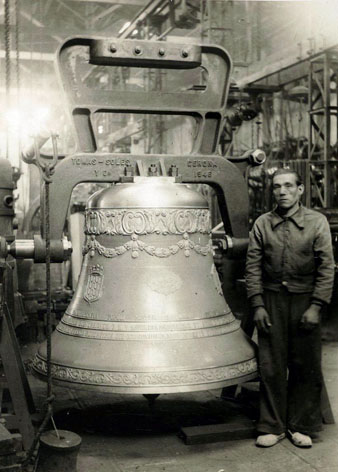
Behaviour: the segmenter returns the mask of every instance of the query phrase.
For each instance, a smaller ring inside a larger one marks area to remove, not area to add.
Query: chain
[[[44,182],[44,206],[43,210],[44,222],[43,226],[46,248],[46,320],[47,366],[47,399],[46,397],[47,410],[44,418],[38,430],[31,446],[23,463],[27,465],[33,455],[38,442],[50,419],[58,437],[60,436],[56,429],[53,417],[53,403],[55,396],[52,387],[52,369],[51,360],[52,346],[51,339],[52,331],[51,308],[51,279],[50,264],[51,262],[50,253],[50,190],[49,186],[52,181],[51,176],[53,173],[58,158],[56,138],[57,139],[56,135],[52,135],[53,153],[53,160],[48,164],[42,162],[38,146],[35,139],[35,163],[38,167],[42,178]]]
[[[52,389],[51,355],[51,336],[52,332],[51,313],[51,289],[50,266],[50,229],[49,206],[49,186],[50,182],[46,181],[45,182],[44,220],[44,227],[46,247],[46,318],[47,324],[46,329],[47,333],[47,399],[46,397],[47,410],[44,418],[36,434],[31,446],[22,464],[26,465],[29,463],[31,458],[32,458],[39,440],[48,423],[52,419],[53,425],[53,404],[54,397]],[[47,177],[49,173],[47,170]]]
[[[21,91],[20,70],[20,66],[19,49],[20,51],[19,42],[19,20],[20,0],[15,0],[14,6],[15,16],[15,49],[16,53],[15,72],[16,77],[17,95],[16,94],[17,102],[17,108],[18,110],[20,105],[21,99]],[[19,154],[20,156],[21,150],[21,126],[19,126],[18,132],[18,136]],[[23,160],[19,159],[19,167],[20,173],[22,168],[22,161]]]
[[[19,95],[20,87],[20,69],[19,48],[19,16],[20,4],[20,0],[15,0],[14,8],[15,12],[15,37],[16,59],[16,82],[18,93],[18,100],[20,99]]]
[[[9,110],[10,106],[10,88],[11,72],[10,49],[10,0],[4,0],[4,8],[5,30],[5,82],[6,104],[6,109]],[[9,128],[7,123],[6,142],[6,159],[9,159]]]
[[[46,319],[47,323],[46,329],[47,333],[47,402],[52,396],[52,384],[51,361],[51,336],[52,332],[51,311],[51,285],[50,262],[50,211],[49,213],[50,205],[50,199],[49,201],[50,191],[49,187],[51,182],[47,181],[45,183],[45,194],[44,217],[44,227],[46,247]],[[49,177],[49,170],[47,167],[47,177]]]

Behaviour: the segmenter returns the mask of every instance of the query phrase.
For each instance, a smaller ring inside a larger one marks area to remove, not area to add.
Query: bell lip
[[[52,379],[52,384],[59,387],[100,393],[123,394],[137,395],[150,394],[171,394],[195,392],[218,389],[244,383],[259,378],[258,370],[247,374],[231,379],[203,384],[189,385],[191,386],[184,385],[180,386],[178,385],[170,387],[169,386],[157,387],[112,387],[96,385],[84,384],[55,379]],[[40,373],[33,368],[32,372],[35,377],[43,381],[47,381],[46,375]]]
[[[81,373],[76,366],[66,366],[52,361],[51,369],[52,373],[52,383],[59,386],[100,392],[142,394],[147,393],[151,394],[188,392],[215,389],[242,383],[258,377],[258,365],[257,358],[253,351],[251,355],[246,355],[235,363],[210,367],[206,369],[180,370],[161,370],[150,382],[148,377],[155,371],[117,371],[113,370],[109,372],[95,368],[94,382],[92,377],[85,374],[93,373],[87,369],[81,369]],[[42,380],[47,381],[47,366],[46,359],[38,352],[33,362],[32,369],[33,375]],[[102,382],[95,381],[96,374],[100,376],[108,375]],[[122,376],[129,376],[127,381],[123,381]],[[164,379],[157,378],[160,373]],[[58,371],[57,367],[61,367],[61,371]],[[180,379],[177,374],[182,374]]]

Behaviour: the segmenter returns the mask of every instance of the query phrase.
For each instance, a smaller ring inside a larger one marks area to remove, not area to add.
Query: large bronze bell
[[[54,381],[65,386],[88,388],[98,391],[141,394],[198,391],[235,384],[251,379],[258,374],[253,343],[246,337],[225,301],[213,261],[208,204],[201,194],[167,177],[137,178],[135,183],[122,183],[97,192],[89,199],[86,211],[84,259],[78,285],[71,303],[52,336],[52,373]],[[34,361],[35,374],[46,376],[46,344],[41,347]]]

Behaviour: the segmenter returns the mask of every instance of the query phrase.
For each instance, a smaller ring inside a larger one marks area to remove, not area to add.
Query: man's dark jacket
[[[330,230],[328,222],[325,216],[318,212],[301,206],[291,217],[283,218],[275,210],[262,215],[257,219],[251,231],[246,266],[246,283],[248,296],[253,307],[264,305],[262,296],[264,289],[278,291],[283,285],[292,293],[312,293],[312,302],[320,304],[329,303],[331,299],[335,265],[333,256]]]

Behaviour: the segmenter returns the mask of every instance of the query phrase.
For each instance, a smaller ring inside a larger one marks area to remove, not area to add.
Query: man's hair
[[[303,183],[303,181],[299,173],[296,171],[292,169],[288,168],[279,168],[273,173],[272,178],[272,183],[274,179],[274,178],[279,175],[291,174],[295,175],[296,179],[296,182],[297,186],[302,185]]]

